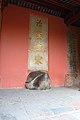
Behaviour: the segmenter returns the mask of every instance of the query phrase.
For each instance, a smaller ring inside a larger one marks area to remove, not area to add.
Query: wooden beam
[[[74,0],[72,1],[80,5],[80,0]]]
[[[72,25],[70,24],[74,23],[80,19],[80,12],[76,13],[78,14],[74,14],[76,15],[70,18],[66,21],[64,22],[68,25]]]
[[[54,4],[50,4],[50,2],[45,2],[45,0],[41,0],[40,2],[36,0],[26,0],[28,1],[24,0],[25,1],[29,3],[35,4],[36,5],[41,6],[45,8],[52,9],[50,10],[55,10],[56,12],[60,12],[64,11],[64,8],[60,8],[57,6],[52,5]]]
[[[63,3],[59,1],[61,0],[43,0],[47,2],[58,6],[68,10],[71,8],[71,5],[67,3]]]
[[[0,14],[1,12],[1,8],[2,0],[0,0]]]
[[[55,5],[62,8],[66,9],[70,9],[71,5],[70,5],[66,3],[66,4],[59,1],[61,0],[41,0],[40,3],[46,4],[50,5],[49,4],[52,6]],[[33,1],[38,1],[36,0],[30,0]],[[38,2],[39,4],[39,1]]]

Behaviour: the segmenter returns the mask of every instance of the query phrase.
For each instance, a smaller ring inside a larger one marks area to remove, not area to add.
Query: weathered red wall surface
[[[48,33],[49,47],[49,74],[52,81],[52,85],[55,86],[63,86],[64,84],[65,79],[65,75],[67,72],[67,45],[66,36],[67,28],[63,21],[63,19],[45,14],[41,13],[31,10],[20,7],[9,5],[8,7],[4,9],[3,16],[3,20],[1,38],[1,74],[2,80],[1,78],[2,83],[2,87],[4,88],[23,87],[24,87],[24,83],[26,79],[28,72],[27,66],[28,62],[28,49],[29,31],[29,20],[30,14],[39,15],[39,16],[48,17],[49,29],[48,28],[49,34]]]
[[[76,30],[78,33],[78,58],[79,70],[79,74],[80,72],[80,28],[76,29]]]
[[[0,31],[0,88],[1,86],[1,29]],[[1,14],[1,13],[0,12],[0,14]]]
[[[10,6],[6,8],[3,13],[3,23],[2,27],[1,42],[1,71],[2,87],[6,88],[13,87],[22,87],[24,86],[24,82],[26,78],[27,74],[27,53],[28,41],[27,43],[28,39],[29,26],[28,22],[29,24],[29,18],[25,9],[19,8],[21,7],[17,8],[16,6]]]
[[[1,86],[1,32],[0,34],[0,88]]]
[[[0,88],[1,86],[1,20],[0,22]],[[1,9],[0,11],[0,18],[1,16]]]
[[[70,26],[69,25],[67,29],[70,30],[75,30],[77,32],[78,38],[78,63],[79,73],[80,75],[80,27]]]

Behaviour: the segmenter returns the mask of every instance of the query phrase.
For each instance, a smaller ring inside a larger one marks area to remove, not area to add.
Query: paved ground
[[[39,91],[41,90],[36,90],[18,89],[0,89],[0,120],[80,120],[80,91],[77,90],[79,89],[67,88],[63,87],[60,87],[56,88],[52,88],[49,90],[45,90]]]

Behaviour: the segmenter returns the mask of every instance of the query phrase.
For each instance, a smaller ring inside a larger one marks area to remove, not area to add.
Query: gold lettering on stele
[[[42,23],[41,19],[38,20],[37,18],[36,26],[42,27]]]
[[[39,42],[35,47],[36,50],[41,50],[42,48],[42,44]]]
[[[40,31],[36,31],[36,35],[37,39],[43,40],[42,39],[42,32]]]
[[[38,64],[43,64],[42,61],[43,57],[38,54],[35,56],[35,64],[40,65]]]

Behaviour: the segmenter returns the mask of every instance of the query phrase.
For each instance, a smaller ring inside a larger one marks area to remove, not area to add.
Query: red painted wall
[[[79,67],[79,74],[80,72],[80,28],[77,29],[76,27],[76,31],[78,32],[78,59],[79,63],[78,61]]]
[[[78,53],[79,57],[78,55],[79,60],[78,58],[79,62],[79,73],[80,71],[80,30],[79,32],[79,37],[78,48]]]
[[[27,72],[27,57],[28,37],[29,32],[28,30],[29,28],[27,23],[29,23],[29,18],[28,16],[30,15],[27,15],[26,10],[21,8],[17,8],[16,6],[10,6],[6,8],[3,13],[3,22],[2,26],[1,43],[1,69],[2,83],[2,87],[6,88],[13,87],[24,87],[24,82],[26,78]]]
[[[1,32],[0,34],[0,88],[1,86]]]
[[[1,86],[1,29],[0,31],[0,88]],[[0,14],[1,14],[1,13],[0,12]]]
[[[48,36],[49,44],[49,74],[52,81],[52,85],[55,86],[63,86],[64,84],[65,79],[65,75],[67,72],[67,49],[66,36],[67,28],[63,21],[63,19],[45,14],[41,13],[31,10],[20,7],[9,5],[8,7],[4,9],[3,16],[3,20],[1,38],[1,74],[2,80],[1,78],[2,83],[2,87],[4,88],[23,87],[24,87],[24,83],[26,79],[28,72],[27,66],[28,62],[28,48],[29,30],[29,20],[30,14],[39,15],[39,16],[48,17],[49,25],[49,32]]]
[[[0,20],[0,88],[1,86],[1,18]],[[0,18],[1,16],[1,9],[0,11]]]

